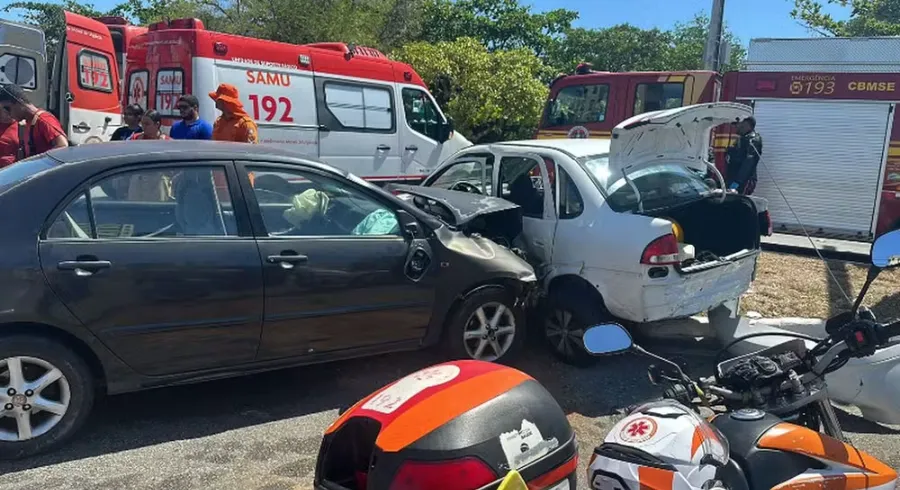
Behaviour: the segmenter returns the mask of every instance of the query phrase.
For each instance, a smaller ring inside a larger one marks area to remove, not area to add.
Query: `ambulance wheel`
[[[544,308],[543,329],[544,337],[554,355],[565,363],[580,367],[586,367],[594,364],[598,361],[597,357],[591,355],[584,349],[583,340],[584,331],[591,326],[615,320],[595,298],[581,290],[570,287],[564,287],[551,291]]]
[[[450,355],[456,359],[472,359],[491,362],[506,362],[516,357],[523,348],[526,334],[525,317],[521,309],[516,306],[515,296],[503,287],[492,287],[476,291],[468,296],[455,308],[445,329],[445,345]]]

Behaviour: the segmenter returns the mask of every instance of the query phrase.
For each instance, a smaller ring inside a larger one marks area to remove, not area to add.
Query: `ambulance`
[[[28,89],[35,94],[35,101],[47,100],[46,108],[58,116],[75,144],[106,142],[120,124],[123,105],[134,104],[161,112],[166,129],[178,120],[177,101],[182,94],[194,94],[200,101],[200,118],[213,122],[218,114],[208,94],[223,82],[237,86],[246,111],[258,124],[260,142],[290,148],[372,181],[413,183],[422,180],[441,160],[472,143],[453,129],[452,121],[443,114],[419,75],[409,65],[391,60],[375,49],[339,43],[295,45],[208,31],[199,19],[177,19],[142,27],[130,26],[124,19],[109,17],[94,19],[65,12],[66,30],[62,44],[65,56],[57,56],[50,67],[52,84],[38,72]],[[33,35],[26,45],[44,50],[43,34],[36,28],[3,21],[3,28],[29,29]],[[15,56],[19,61],[22,43],[16,40],[17,49],[0,44],[0,56]],[[35,67],[47,61],[33,56]]]
[[[596,72],[561,77],[553,83],[536,138],[609,138],[612,127],[635,114],[711,101],[736,101],[752,106],[764,144],[755,196],[766,198],[775,233],[802,234],[806,232],[819,237],[866,241],[900,226],[900,121],[896,109],[900,99],[900,38],[819,38],[811,39],[752,39],[745,68],[722,76],[710,71],[600,73]],[[718,168],[724,172],[726,149],[738,139],[732,126],[719,126],[709,142]]]

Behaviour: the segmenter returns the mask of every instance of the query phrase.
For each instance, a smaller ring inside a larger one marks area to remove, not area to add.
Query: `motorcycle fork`
[[[829,436],[843,442],[848,442],[845,438],[839,421],[829,399],[827,397],[816,402],[824,432]]]

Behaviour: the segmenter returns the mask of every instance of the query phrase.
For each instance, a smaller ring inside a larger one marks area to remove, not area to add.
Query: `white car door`
[[[555,201],[555,182],[551,182],[544,157],[535,153],[527,152],[495,152],[498,163],[496,174],[496,195],[517,204],[522,208],[523,220],[522,245],[526,251],[532,264],[539,273],[552,262],[557,219]]]

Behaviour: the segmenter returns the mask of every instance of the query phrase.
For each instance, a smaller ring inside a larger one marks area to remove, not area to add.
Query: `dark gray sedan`
[[[61,149],[0,169],[0,207],[3,211],[3,253],[0,257],[0,458],[14,458],[46,450],[73,434],[87,418],[96,394],[111,394],[298,365],[443,344],[454,358],[506,360],[522,348],[525,334],[522,306],[536,289],[533,269],[511,250],[468,229],[474,215],[510,211],[510,205],[502,200],[480,202],[463,223],[452,223],[461,210],[430,211],[446,202],[404,201],[348,173],[276,148],[220,142],[147,141],[100,144]]]

